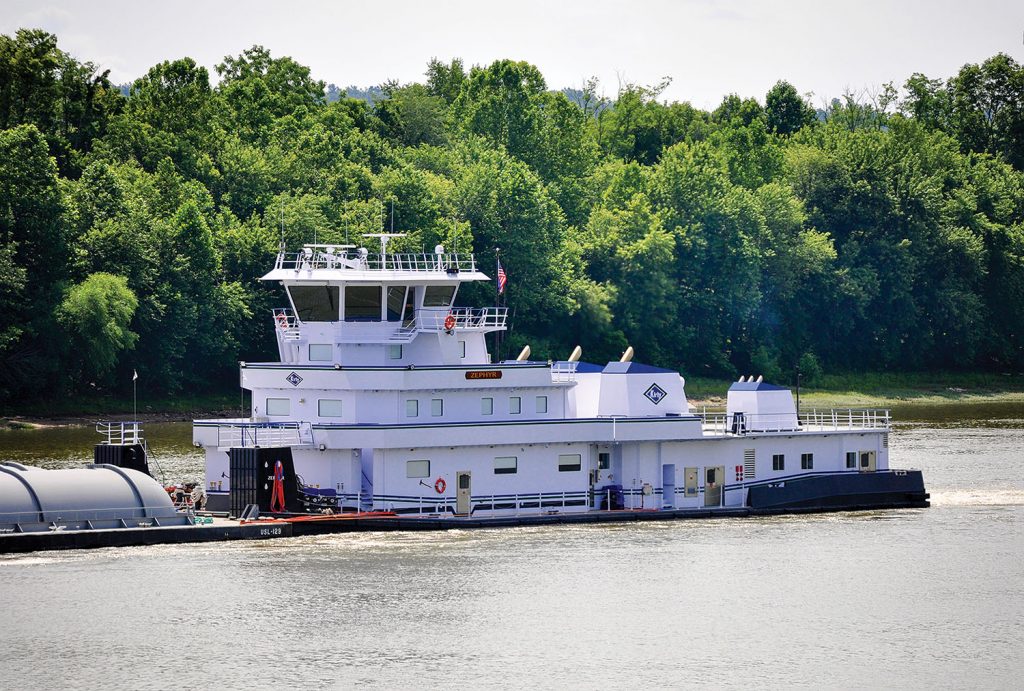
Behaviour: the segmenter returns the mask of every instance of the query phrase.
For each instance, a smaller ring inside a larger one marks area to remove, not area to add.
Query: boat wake
[[[1024,490],[1018,489],[995,488],[991,489],[955,490],[931,490],[931,501],[933,506],[1003,506],[1024,505]]]

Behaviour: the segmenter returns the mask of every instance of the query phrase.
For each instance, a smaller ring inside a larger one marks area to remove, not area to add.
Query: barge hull
[[[929,507],[928,493],[913,489],[921,482],[919,471],[907,471],[907,480],[898,480],[899,486],[888,485],[879,492],[864,491],[870,481],[859,481],[856,487],[839,497],[812,497],[816,485],[805,485],[797,492],[798,482],[789,481],[791,500],[787,505],[779,492],[767,492],[774,501],[757,506],[664,510],[624,510],[486,517],[381,515],[362,517],[350,515],[333,520],[314,521],[279,519],[242,523],[232,521],[186,527],[140,528],[114,530],[64,531],[0,535],[0,553],[19,553],[48,550],[194,543],[236,540],[253,540],[355,532],[414,531],[589,524],[690,519],[740,518],[779,515],[922,508]]]

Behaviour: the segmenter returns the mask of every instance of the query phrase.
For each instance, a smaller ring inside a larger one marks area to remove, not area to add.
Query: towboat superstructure
[[[283,285],[290,304],[273,312],[280,361],[240,364],[241,387],[251,392],[251,416],[241,419],[196,420],[193,441],[205,450],[208,508],[240,515],[240,506],[258,503],[275,512],[328,513],[381,511],[447,518],[631,510],[711,511],[733,507],[793,510],[927,505],[919,473],[888,470],[889,412],[882,410],[797,411],[790,390],[749,377],[732,384],[725,413],[707,414],[695,411],[686,400],[684,380],[677,372],[625,360],[601,365],[577,361],[490,360],[486,336],[506,329],[507,311],[498,307],[475,309],[454,306],[464,283],[489,280],[473,256],[448,253],[439,245],[433,254],[387,254],[388,234],[379,234],[381,254],[350,246],[309,244],[297,253],[280,252],[273,269],[262,278]],[[286,497],[277,494],[286,474],[296,478]]]

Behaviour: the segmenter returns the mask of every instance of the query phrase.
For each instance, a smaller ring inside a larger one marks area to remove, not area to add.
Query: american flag
[[[507,280],[507,276],[505,271],[501,265],[499,260],[497,268],[497,279],[498,293],[503,294],[506,286]]]

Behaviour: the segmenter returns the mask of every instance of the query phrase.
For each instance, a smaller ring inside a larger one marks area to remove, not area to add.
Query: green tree
[[[793,85],[785,81],[780,80],[766,94],[765,109],[768,129],[773,132],[784,135],[789,135],[812,123],[815,116],[815,111],[805,103]]]
[[[137,296],[127,287],[127,280],[123,277],[105,273],[95,273],[88,276],[83,282],[72,287],[67,293],[58,310],[58,319],[65,329],[74,355],[70,358],[78,367],[84,376],[103,380],[112,372],[122,351],[132,349],[139,338],[129,327],[138,305]]]

